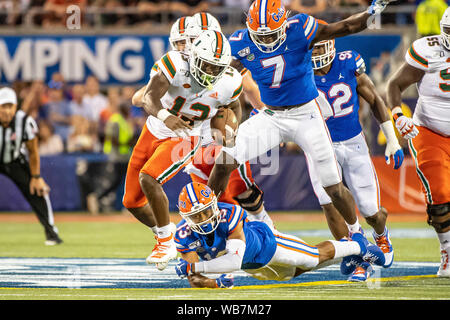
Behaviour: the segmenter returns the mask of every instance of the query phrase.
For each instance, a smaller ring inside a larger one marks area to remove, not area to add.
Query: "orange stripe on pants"
[[[431,192],[432,204],[441,204],[450,202],[450,137],[445,137],[430,130],[425,127],[417,126],[419,133],[411,142],[414,150],[410,150],[414,158],[417,158],[418,174],[427,203],[429,203],[427,195],[427,186]],[[420,171],[425,178],[421,177]],[[415,150],[416,156],[413,155]]]
[[[198,141],[198,137],[191,137],[187,139],[175,138],[157,139],[147,128],[145,124],[140,136],[133,150],[128,166],[125,184],[125,193],[123,199],[123,205],[127,208],[139,208],[147,205],[147,200],[141,189],[139,181],[139,176],[141,172],[145,173],[157,180],[164,174],[164,178],[159,183],[163,184],[168,181],[189,163],[192,157],[186,161],[176,166],[171,172],[166,172],[175,164],[188,156],[195,146]]]

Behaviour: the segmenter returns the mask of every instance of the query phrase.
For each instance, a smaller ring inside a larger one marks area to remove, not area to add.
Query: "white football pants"
[[[321,109],[330,109],[328,102],[324,99],[317,98],[304,105],[295,108],[277,111],[269,109],[262,111],[245,121],[240,125],[237,133],[235,146],[230,148],[223,148],[222,150],[234,158],[240,164],[253,160],[279,145],[280,143],[293,141],[302,148],[304,152],[309,154],[312,162],[317,170],[318,176],[323,187],[327,187],[337,184],[342,181],[338,166],[327,127],[320,110]],[[323,108],[318,104],[324,104]]]
[[[339,165],[339,169],[345,181],[355,200],[357,206],[361,214],[365,217],[369,217],[377,213],[380,208],[380,194],[377,176],[370,156],[368,147],[363,135],[361,133],[356,136],[345,141],[337,142],[332,142]],[[314,161],[308,153],[305,153],[312,185],[320,204],[324,205],[332,203],[331,199],[321,185],[318,170],[315,166]]]

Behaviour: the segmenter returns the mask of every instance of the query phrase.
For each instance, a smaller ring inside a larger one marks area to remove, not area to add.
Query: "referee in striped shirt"
[[[45,245],[56,245],[62,243],[57,229],[54,225],[54,220],[52,208],[48,193],[50,189],[44,180],[40,175],[40,157],[38,151],[38,137],[37,139],[38,128],[34,119],[21,110],[17,110],[17,97],[13,89],[5,87],[0,90],[0,173],[10,178],[18,187],[37,215],[38,219],[45,229],[46,240]],[[23,146],[24,144],[28,153],[28,161]]]

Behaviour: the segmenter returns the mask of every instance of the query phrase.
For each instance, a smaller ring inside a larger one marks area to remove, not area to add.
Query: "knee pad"
[[[432,226],[437,230],[435,231],[439,232],[445,229],[450,226],[450,217],[446,217],[447,214],[450,213],[450,202],[447,202],[449,203],[434,205],[427,205],[427,210],[428,218],[427,223]]]
[[[247,196],[245,198],[241,198],[235,197],[234,198],[239,204],[242,208],[248,211],[252,211],[253,212],[259,210],[263,204],[263,192],[256,184],[252,184],[250,188],[251,193]]]

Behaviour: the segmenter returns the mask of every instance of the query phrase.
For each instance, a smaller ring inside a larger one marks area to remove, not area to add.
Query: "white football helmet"
[[[188,50],[194,41],[203,31],[208,30],[218,31],[221,32],[221,28],[216,18],[211,15],[210,13],[200,12],[191,17],[191,20],[186,30],[186,35],[188,42]]]
[[[448,50],[450,50],[450,7],[445,10],[440,22],[442,45]]]
[[[192,17],[193,22],[197,25],[200,26],[202,31],[208,30],[212,30],[221,32],[221,28],[219,23],[217,19],[212,15],[210,13],[204,12],[195,13]]]
[[[312,57],[313,69],[316,70],[323,68],[327,66],[332,63],[336,55],[335,42],[334,40],[325,40],[318,42],[313,46],[318,48],[320,47],[324,47],[324,53],[322,54],[315,55],[313,51],[313,53]]]
[[[201,86],[211,88],[221,77],[230,64],[231,62],[231,48],[229,43],[225,36],[219,31],[208,30],[202,32],[198,38],[196,38],[190,50],[190,56],[189,61],[191,74]]]
[[[172,49],[173,50],[179,51],[177,46],[176,43],[180,41],[186,41],[187,39],[186,35],[186,31],[191,21],[192,17],[188,16],[184,16],[176,20],[176,22],[172,25],[169,37],[169,41]]]

